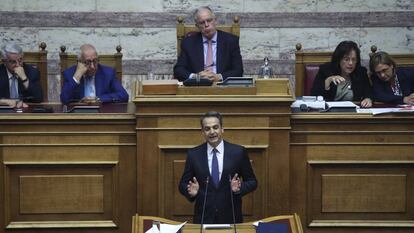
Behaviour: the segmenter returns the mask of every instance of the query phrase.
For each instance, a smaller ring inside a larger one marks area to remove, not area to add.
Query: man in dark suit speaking
[[[190,201],[195,203],[193,223],[233,223],[232,204],[231,195],[233,195],[234,208],[235,214],[235,222],[240,224],[243,220],[242,215],[242,197],[248,193],[254,191],[257,187],[257,181],[250,162],[246,149],[242,146],[230,143],[222,139],[223,128],[221,115],[217,112],[207,112],[201,119],[201,129],[206,142],[188,151],[186,162],[183,174],[179,184],[179,191]],[[202,219],[204,201],[205,203],[204,219]]]
[[[231,34],[222,31],[216,30],[216,18],[210,7],[200,7],[195,11],[194,16],[195,23],[200,32],[184,38],[181,45],[181,51],[174,69],[174,75],[178,80],[182,81],[196,77],[207,78],[213,81],[220,81],[224,80],[228,77],[239,77],[243,75],[243,67],[239,44],[239,38]]]

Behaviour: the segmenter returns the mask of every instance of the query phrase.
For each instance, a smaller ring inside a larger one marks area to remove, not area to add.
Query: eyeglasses
[[[19,65],[23,63],[23,58],[20,58],[16,60],[5,59],[6,62],[11,65],[15,65],[19,64]]]
[[[95,59],[91,60],[83,60],[82,63],[83,63],[87,66],[90,66],[92,64],[97,65],[99,61],[99,59]]]
[[[214,18],[209,18],[203,21],[197,21],[197,23],[196,23],[198,27],[203,27],[207,26],[213,22],[214,20]]]
[[[344,58],[343,56],[342,61],[346,63],[352,62],[354,65],[357,61],[357,58],[345,57]]]

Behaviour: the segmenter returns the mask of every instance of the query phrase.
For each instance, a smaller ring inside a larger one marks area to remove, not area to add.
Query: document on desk
[[[161,223],[160,226],[160,233],[175,233],[179,231],[187,222],[183,222],[183,223],[177,225],[167,224]]]
[[[175,233],[179,231],[187,222],[182,223],[177,225],[161,223],[160,222],[159,226],[160,230],[156,225],[154,225],[148,230],[144,233]]]
[[[357,105],[350,101],[327,101],[326,104],[328,108],[354,108],[358,107]]]
[[[376,115],[390,113],[414,113],[414,106],[401,106],[403,107],[391,108],[372,108],[362,109],[358,109],[357,113],[371,113],[372,115]]]

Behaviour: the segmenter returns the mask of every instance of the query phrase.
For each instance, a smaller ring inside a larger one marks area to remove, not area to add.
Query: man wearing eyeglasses
[[[98,55],[95,47],[89,44],[83,44],[80,48],[77,65],[70,67],[63,72],[64,83],[60,97],[63,104],[78,101],[90,103],[97,102],[127,102],[129,97],[128,94],[121,84],[116,78],[116,71],[112,68],[99,64]]]
[[[38,69],[30,65],[23,62],[23,52],[21,47],[12,43],[10,43],[3,46],[1,50],[1,54],[2,64],[0,66],[0,103],[8,105],[12,107],[28,107],[24,102],[42,102],[42,91],[40,83],[40,73]]]
[[[200,32],[191,35],[184,38],[181,45],[181,51],[174,69],[174,75],[178,80],[183,81],[193,78],[206,78],[215,82],[224,80],[228,77],[239,77],[243,75],[243,67],[239,44],[239,38],[233,35],[216,29],[216,17],[210,8],[205,6],[197,9],[194,14],[195,23]]]

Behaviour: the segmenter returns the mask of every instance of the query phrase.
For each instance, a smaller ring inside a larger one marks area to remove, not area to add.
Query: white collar
[[[216,32],[212,38],[211,40],[214,42],[217,42],[217,36],[218,32],[216,30]],[[208,39],[203,35],[202,34],[203,42],[204,43],[208,42]]]
[[[222,140],[215,148],[208,143],[207,144],[207,151],[209,154],[212,153],[212,150],[215,149],[220,153],[218,154],[223,154],[224,150],[224,140]]]
[[[7,68],[6,66],[6,70],[8,75],[9,81],[13,76],[12,72],[11,74],[10,72]]]

